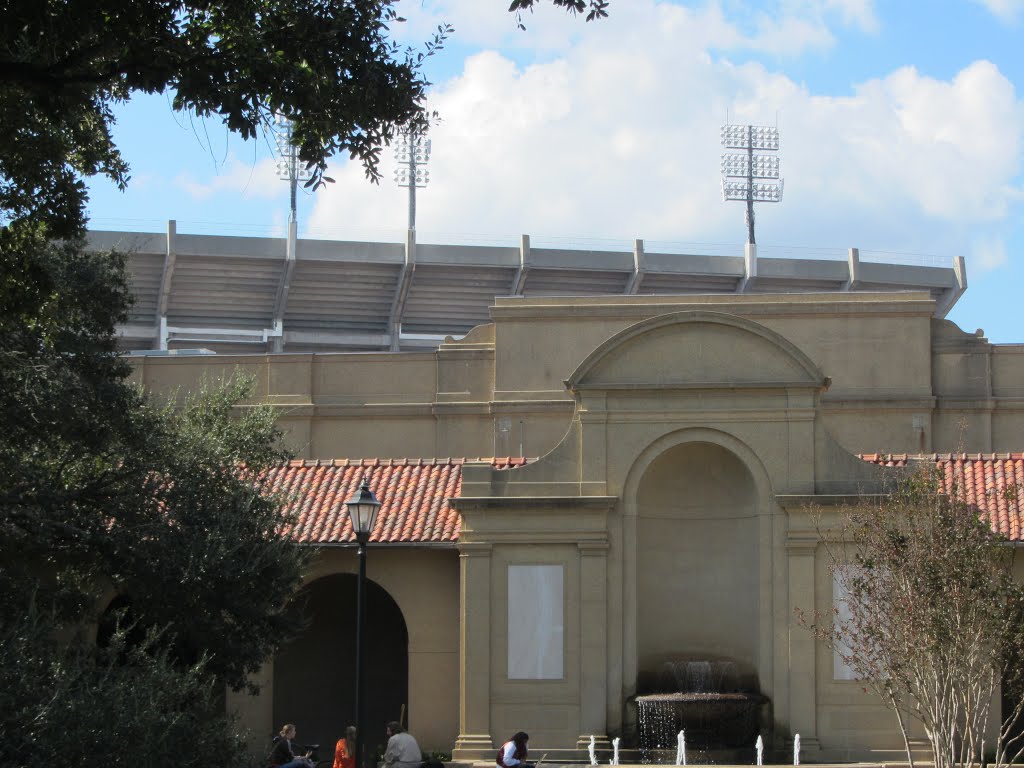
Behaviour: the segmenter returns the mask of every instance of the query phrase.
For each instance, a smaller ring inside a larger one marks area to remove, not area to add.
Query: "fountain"
[[[590,763],[591,766],[595,766],[598,765],[596,754],[596,737],[591,734],[588,748]]]
[[[619,758],[620,738],[616,737],[612,740],[613,748],[613,757],[610,765],[617,766],[619,765]]]
[[[685,760],[685,743],[699,756],[694,762],[703,762],[710,757],[705,753],[723,750],[749,749],[760,731],[760,712],[767,699],[750,684],[744,685],[733,661],[690,661],[668,662],[663,665],[656,681],[648,685],[656,691],[636,697],[639,725],[639,744],[643,762],[660,762],[669,756],[656,753],[676,747],[678,760]]]

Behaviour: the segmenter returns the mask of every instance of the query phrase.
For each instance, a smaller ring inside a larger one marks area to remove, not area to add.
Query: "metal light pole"
[[[355,687],[356,691],[356,735],[355,764],[356,768],[363,768],[362,760],[364,737],[364,692],[365,684],[363,670],[364,626],[366,553],[369,540],[381,504],[370,489],[365,475],[361,485],[352,498],[345,502],[358,546],[359,568],[357,586],[356,659]]]
[[[784,181],[780,178],[779,157],[766,152],[777,152],[779,148],[779,133],[777,128],[764,126],[742,125],[724,125],[721,130],[721,142],[725,148],[744,150],[743,154],[731,153],[721,155],[722,188],[724,200],[746,202],[746,220],[748,232],[748,244],[756,244],[754,228],[754,202],[779,202],[782,198]]]
[[[431,143],[426,137],[424,128],[407,127],[400,128],[396,136],[395,157],[398,164],[395,170],[395,182],[400,187],[409,187],[408,206],[408,230],[415,230],[416,208],[416,187],[426,187],[429,181],[429,172],[425,167],[429,160]]]
[[[277,115],[275,119],[276,126],[275,139],[279,157],[276,163],[276,172],[281,179],[289,182],[290,192],[290,222],[296,221],[297,196],[297,185],[300,180],[305,181],[311,178],[311,172],[301,165],[298,156],[298,149],[293,143],[293,121],[282,115]]]

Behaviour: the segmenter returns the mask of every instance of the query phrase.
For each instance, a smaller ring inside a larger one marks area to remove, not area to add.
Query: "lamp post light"
[[[362,760],[364,737],[364,684],[363,665],[365,590],[366,553],[369,540],[381,504],[370,489],[365,475],[361,484],[351,499],[345,502],[358,547],[359,568],[357,586],[356,661],[355,689],[356,693],[356,737],[355,760],[356,768],[363,768]]]

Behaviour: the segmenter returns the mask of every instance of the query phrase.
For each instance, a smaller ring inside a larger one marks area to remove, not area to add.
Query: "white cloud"
[[[1007,261],[1007,251],[1005,241],[997,237],[988,236],[979,238],[974,242],[971,252],[971,264],[983,271],[988,271],[1004,265]]]
[[[1007,78],[991,62],[973,62],[949,80],[935,80],[907,67],[858,85],[848,97],[823,96],[760,64],[733,62],[723,51],[749,50],[767,39],[757,31],[739,29],[714,2],[699,11],[655,0],[619,2],[612,18],[593,25],[542,63],[522,67],[493,49],[468,58],[459,75],[437,85],[430,103],[445,119],[433,132],[432,184],[417,199],[420,232],[578,235],[627,241],[634,237],[692,242],[742,242],[745,235],[742,205],[722,203],[719,188],[719,128],[728,110],[732,122],[780,123],[786,199],[778,206],[760,205],[757,225],[760,244],[847,246],[950,254],[968,251],[970,228],[1004,221],[1019,209],[1024,107]],[[350,162],[331,173],[339,182],[319,194],[310,227],[337,235],[352,224],[395,231],[404,226],[406,191],[394,188],[388,167],[381,187],[366,186],[360,167]],[[817,8],[847,14],[847,23],[868,25],[874,14],[870,3],[823,1]],[[781,21],[778,27],[808,44],[813,36]],[[975,251],[991,261],[994,249]]]
[[[867,32],[878,32],[878,22],[874,9],[873,0],[824,0],[825,9],[839,14],[845,24],[858,27]]]
[[[451,39],[453,45],[501,49],[507,52],[528,51],[532,53],[556,52],[601,32],[614,34],[626,28],[653,35],[663,31],[663,25],[674,27],[683,22],[693,31],[700,31],[704,46],[724,50],[748,50],[796,56],[809,49],[830,48],[836,41],[829,27],[832,18],[837,18],[842,24],[873,32],[878,28],[872,0],[770,0],[766,2],[740,2],[721,0],[706,0],[702,3],[683,3],[679,0],[613,0],[608,18],[588,24],[547,2],[538,2],[533,11],[524,14],[525,32],[516,27],[513,14],[504,13],[489,0],[407,0],[406,6],[400,9],[407,22],[393,26],[396,38],[406,44],[416,45],[428,39],[442,23],[455,22],[455,32]],[[723,4],[728,6],[733,18],[743,20],[743,25],[727,20]]]
[[[1005,23],[1015,23],[1024,9],[1024,0],[972,0],[976,3],[983,6],[991,13]]]
[[[258,161],[242,162],[232,153],[217,173],[203,180],[198,180],[191,173],[185,172],[176,175],[173,184],[188,193],[194,200],[203,201],[224,193],[236,193],[243,198],[271,198],[281,194],[282,182],[275,176],[275,165],[273,159],[265,159]]]

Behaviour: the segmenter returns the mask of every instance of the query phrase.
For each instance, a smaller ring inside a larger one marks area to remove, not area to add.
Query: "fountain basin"
[[[636,697],[640,722],[641,750],[651,752],[674,748],[679,730],[685,731],[688,748],[701,751],[750,747],[759,735],[761,708],[769,699],[757,692],[676,692],[643,695]]]

